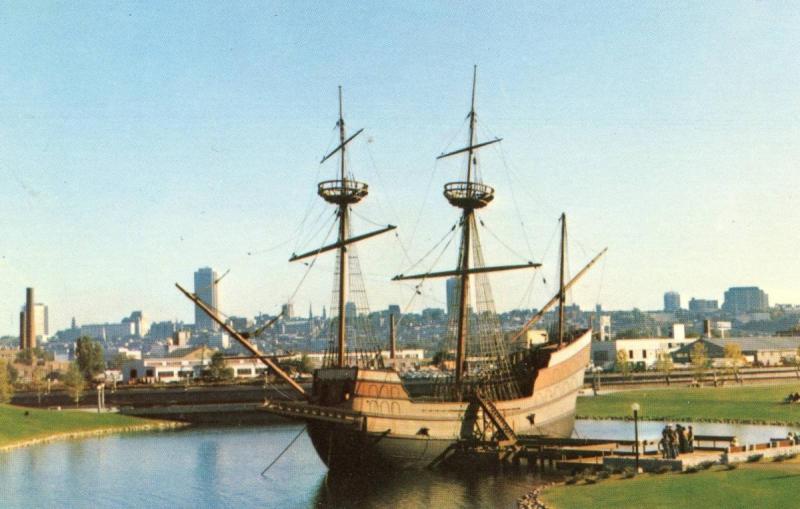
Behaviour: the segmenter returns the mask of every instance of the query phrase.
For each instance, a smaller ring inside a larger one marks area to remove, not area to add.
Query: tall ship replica
[[[591,329],[567,330],[564,319],[565,292],[605,253],[605,249],[570,280],[565,282],[566,220],[561,216],[561,264],[559,292],[513,336],[504,338],[494,306],[488,275],[500,271],[536,269],[540,264],[488,266],[484,263],[475,212],[488,206],[495,199],[495,190],[478,179],[476,152],[500,139],[482,142],[476,140],[475,79],[474,73],[467,146],[438,157],[466,156],[465,179],[444,184],[444,198],[461,213],[456,230],[461,237],[455,269],[414,275],[397,275],[393,280],[455,278],[457,285],[445,344],[438,371],[428,378],[403,376],[394,366],[394,334],[392,338],[389,359],[380,353],[388,344],[372,335],[366,314],[360,307],[366,300],[355,243],[394,229],[392,225],[365,234],[351,235],[350,222],[351,209],[368,195],[368,184],[355,180],[347,167],[347,145],[364,130],[347,137],[339,88],[339,145],[322,159],[322,163],[338,153],[337,179],[320,182],[317,195],[336,207],[337,241],[301,255],[293,255],[290,261],[312,258],[330,250],[337,253],[330,332],[331,340],[321,368],[315,370],[310,394],[278,366],[277,358],[265,356],[251,342],[247,333],[237,332],[218,318],[208,304],[178,285],[179,289],[289,386],[297,396],[296,400],[265,401],[264,411],[307,422],[307,431],[320,458],[331,470],[424,468],[436,465],[465,450],[494,451],[501,454],[514,448],[519,433],[567,438],[573,431],[576,399],[589,359]],[[514,349],[510,346],[548,311],[557,306],[558,326],[547,343]]]

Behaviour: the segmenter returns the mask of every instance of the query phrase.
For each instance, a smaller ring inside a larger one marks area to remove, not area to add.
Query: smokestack
[[[31,349],[35,348],[36,344],[35,314],[34,307],[34,289],[29,286],[26,290],[26,308],[25,312],[26,330],[26,348]]]
[[[19,346],[20,350],[24,350],[27,344],[26,337],[26,326],[25,311],[20,311],[19,320],[20,318],[19,331]]]
[[[712,335],[712,333],[711,320],[707,319],[706,318],[703,322],[703,333],[705,337],[709,337],[709,339]]]

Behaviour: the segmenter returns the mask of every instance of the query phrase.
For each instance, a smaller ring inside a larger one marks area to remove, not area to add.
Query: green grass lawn
[[[35,438],[61,433],[119,428],[156,422],[144,419],[109,413],[101,414],[72,410],[55,411],[51,410],[42,410],[16,406],[0,404],[0,447]]]
[[[710,387],[699,388],[679,387],[618,392],[594,397],[579,397],[577,403],[577,415],[586,418],[629,418],[631,414],[630,406],[634,401],[641,405],[640,415],[643,419],[697,421],[733,421],[759,423],[800,423],[800,404],[782,404],[783,399],[790,393],[800,391],[800,382],[796,384],[788,384],[769,386],[747,386],[714,388]]]
[[[755,508],[781,508],[798,507],[798,487],[800,483],[800,464],[794,460],[780,463],[744,464],[735,470],[719,470],[720,467],[694,474],[673,473],[667,474],[645,474],[626,480],[613,478],[590,485],[559,486],[546,490],[541,497],[548,507],[559,509],[584,508],[607,508],[622,509],[633,508],[664,509]]]

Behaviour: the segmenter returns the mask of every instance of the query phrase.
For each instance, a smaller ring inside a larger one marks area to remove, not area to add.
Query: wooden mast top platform
[[[487,185],[475,182],[464,181],[445,183],[443,194],[452,205],[459,208],[472,210],[484,207],[490,203],[494,198],[494,189]]]
[[[368,184],[349,179],[343,180],[329,180],[318,183],[318,195],[328,202],[337,205],[348,205],[357,203],[368,195]]]

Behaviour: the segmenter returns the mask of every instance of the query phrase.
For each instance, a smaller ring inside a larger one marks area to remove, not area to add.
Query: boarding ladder
[[[502,440],[502,445],[515,445],[518,439],[516,434],[492,401],[481,396],[477,391],[474,395],[476,401],[483,410],[484,413],[489,419],[497,430],[504,436],[505,440]]]

